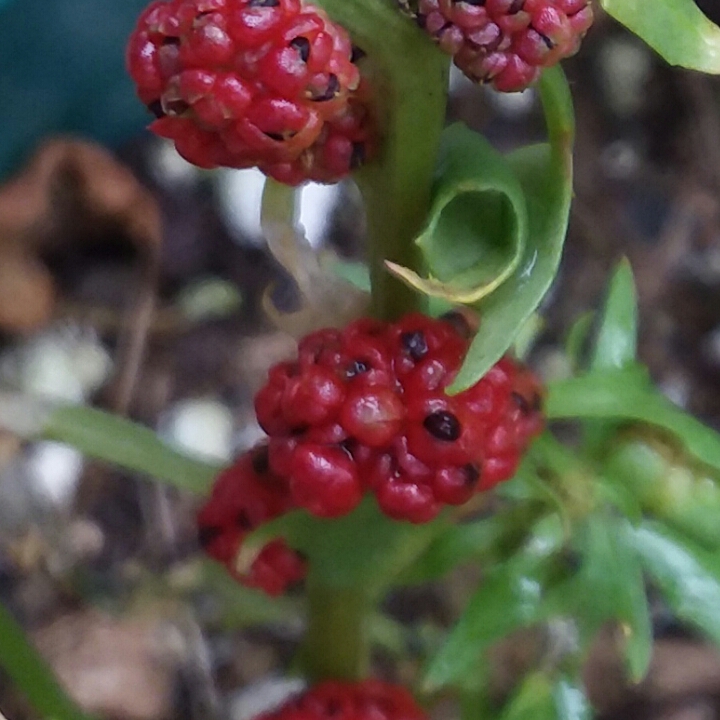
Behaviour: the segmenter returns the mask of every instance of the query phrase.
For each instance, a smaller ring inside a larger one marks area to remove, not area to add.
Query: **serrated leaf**
[[[702,553],[689,542],[683,542],[664,531],[659,525],[648,522],[630,530],[629,535],[645,570],[658,587],[666,601],[678,618],[695,626],[716,643],[720,644],[720,581],[701,560]]]
[[[487,139],[457,122],[444,130],[441,144],[436,183],[427,227],[416,240],[429,273],[429,278],[423,278],[410,269],[388,262],[388,268],[412,287],[428,295],[455,303],[474,304],[500,286],[515,270],[523,254],[528,232],[526,207],[524,193],[507,159],[490,145]]]
[[[635,361],[637,341],[637,301],[633,274],[629,262],[625,259],[619,263],[608,285],[607,297],[604,305],[590,364],[591,370],[619,369]]]
[[[705,16],[693,0],[654,0],[650,9],[647,0],[601,0],[601,4],[608,13],[647,43],[669,63],[704,72],[716,74],[720,73],[720,29]]]
[[[545,407],[546,416],[550,420],[596,418],[639,421],[667,430],[697,459],[716,469],[720,469],[720,435],[671,403],[651,385],[646,372],[642,367],[634,365],[618,370],[592,372],[582,376],[549,383]]]
[[[450,394],[460,392],[474,384],[509,348],[519,330],[543,299],[557,272],[566,233],[572,192],[572,145],[574,126],[571,96],[562,71],[557,67],[543,71],[540,88],[551,144],[526,147],[511,153],[508,158],[524,190],[528,209],[529,239],[517,269],[498,289],[478,304],[482,322],[456,379],[447,390]]]

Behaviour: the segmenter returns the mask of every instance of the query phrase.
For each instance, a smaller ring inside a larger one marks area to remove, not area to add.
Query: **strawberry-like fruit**
[[[210,497],[197,514],[198,536],[200,545],[209,556],[225,565],[233,577],[244,585],[261,589],[271,595],[280,595],[290,585],[304,579],[306,569],[304,561],[281,540],[273,540],[262,548],[248,568],[238,567],[239,554],[245,537],[262,524],[292,509],[287,482],[272,473],[269,468],[267,447],[261,446],[243,455],[231,466],[219,474],[214,483]]]
[[[390,324],[364,318],[343,329],[322,329],[300,340],[297,361],[281,363],[271,368],[267,384],[255,396],[257,420],[269,436],[269,462],[272,473],[287,480],[292,503],[320,517],[338,517],[351,511],[360,501],[365,490],[375,493],[381,511],[393,518],[421,524],[434,518],[443,506],[464,504],[475,494],[513,476],[526,446],[543,428],[540,387],[531,372],[509,357],[502,358],[476,385],[453,397],[444,394],[461,364],[470,342],[467,325],[414,313]]]
[[[220,166],[243,168],[257,166],[278,179],[294,184],[310,179],[333,183],[352,170],[366,153],[369,136],[367,114],[364,109],[366,90],[359,94],[360,76],[348,34],[320,9],[297,0],[155,0],[142,14],[127,46],[127,66],[140,98],[157,117],[149,129],[174,141],[179,153],[189,161],[205,169]]]
[[[372,679],[359,682],[339,681],[325,681],[311,687],[303,693],[293,697],[279,708],[260,716],[255,720],[427,720],[426,714],[418,705],[408,690],[401,686]]]
[[[577,52],[581,41],[594,19],[590,0],[399,0],[402,7],[409,11],[445,52],[453,56],[455,63],[462,72],[473,81],[491,84],[495,89],[508,92],[522,90],[537,80],[542,70]]]

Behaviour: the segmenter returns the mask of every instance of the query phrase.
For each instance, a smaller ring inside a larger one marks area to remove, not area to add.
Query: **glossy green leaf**
[[[51,411],[42,433],[42,437],[69,444],[90,457],[113,463],[128,470],[142,473],[183,490],[203,495],[208,491],[212,480],[219,470],[218,466],[193,459],[174,449],[164,442],[150,429],[116,415],[92,408],[80,406],[64,406]]]
[[[580,682],[574,681],[567,677],[561,677],[555,684],[552,691],[556,714],[556,720],[592,720],[593,716],[593,712],[583,688]]]
[[[259,548],[269,539],[281,536],[293,547],[304,553],[308,559],[311,573],[319,584],[328,587],[364,587],[370,590],[382,588],[410,565],[448,525],[442,517],[432,522],[419,525],[394,521],[380,512],[373,498],[367,496],[359,507],[346,516],[331,520],[317,518],[304,511],[294,511],[263,525],[244,541],[239,561],[243,567],[250,564]]]
[[[458,123],[446,128],[443,134],[437,172],[438,177],[434,190],[428,225],[416,241],[429,273],[426,280],[410,269],[389,263],[388,267],[411,286],[426,294],[457,303],[472,304],[494,291],[513,273],[522,257],[527,239],[527,212],[523,190],[506,158],[491,146],[483,136]]]
[[[625,369],[593,372],[579,377],[549,383],[545,409],[547,417],[552,420],[567,419],[597,418],[639,421],[667,430],[697,459],[716,469],[720,469],[720,435],[674,405],[656,390],[650,383],[645,370],[638,366],[630,366]]]
[[[42,717],[55,720],[90,720],[90,716],[83,713],[67,695],[61,687],[47,664],[30,642],[23,630],[4,605],[0,604],[0,666]]]
[[[623,260],[616,269],[610,281],[590,364],[591,370],[619,369],[635,361],[637,342],[637,299],[631,266],[627,260]]]
[[[545,613],[543,582],[549,560],[562,541],[562,533],[558,523],[554,521],[536,524],[532,538],[525,547],[511,558],[494,566],[487,574],[473,595],[457,623],[450,632],[444,644],[430,662],[423,681],[424,688],[430,692],[450,683],[462,683],[465,678],[474,674],[477,663],[488,648],[498,640],[517,629],[531,625],[543,618]]]
[[[350,283],[359,289],[367,292],[371,291],[370,273],[367,265],[362,262],[343,260],[334,258],[326,264],[329,270]]]
[[[647,0],[601,0],[601,5],[612,16],[645,41],[669,63],[713,74],[720,74],[720,29],[704,15],[693,0],[654,0],[650,9]]]
[[[689,543],[683,542],[672,536],[656,524],[645,522],[640,527],[629,530],[629,537],[641,559],[642,565],[659,589],[677,617],[695,626],[716,643],[720,644],[720,579],[701,561],[701,553]]]
[[[574,122],[570,92],[561,70],[557,67],[544,71],[540,88],[550,140],[550,144],[523,148],[511,154],[508,158],[525,192],[529,222],[529,239],[517,269],[498,289],[477,305],[483,320],[456,379],[448,389],[450,393],[459,392],[474,384],[509,348],[519,330],[541,302],[557,273],[567,228],[572,191],[572,146]]]

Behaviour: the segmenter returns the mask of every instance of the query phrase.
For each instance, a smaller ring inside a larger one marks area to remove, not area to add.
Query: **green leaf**
[[[720,73],[720,29],[704,15],[693,0],[656,0],[650,4],[645,0],[601,0],[601,4],[608,13],[647,43],[669,63],[704,72],[716,74]]]
[[[30,642],[21,627],[4,605],[0,604],[0,666],[41,716],[55,720],[90,720],[90,716],[83,713],[67,695],[58,683],[51,669]]]
[[[476,672],[476,665],[485,651],[494,643],[515,630],[534,624],[544,617],[543,588],[542,580],[548,560],[561,542],[561,531],[557,522],[536,524],[532,539],[523,549],[508,560],[493,567],[488,573],[466,607],[458,622],[450,632],[445,642],[430,663],[423,681],[425,691],[432,691],[451,683],[459,683]]]
[[[367,292],[371,291],[370,273],[368,267],[365,263],[356,261],[341,260],[334,257],[331,261],[327,262],[327,268],[341,278],[347,281],[359,289]]]
[[[582,567],[573,582],[577,593],[575,615],[580,627],[585,630],[586,638],[588,642],[607,620],[619,621],[625,637],[625,654],[631,677],[637,683],[646,675],[651,657],[652,647],[652,630],[642,571],[634,546],[629,540],[630,525],[627,521],[613,516],[595,514],[588,517],[581,538]],[[589,604],[587,598],[594,598]]]
[[[53,410],[42,430],[42,437],[71,445],[90,457],[112,463],[129,470],[142,473],[186,491],[199,494],[206,494],[213,478],[219,471],[219,467],[192,459],[168,446],[150,429],[121,417],[96,409],[80,406],[65,406]]]
[[[401,577],[401,581],[408,583],[417,583],[441,578],[458,565],[474,560],[506,558],[526,541],[534,523],[545,508],[544,504],[533,502],[527,502],[505,511],[501,511],[487,518],[473,522],[449,526],[447,530],[438,535],[423,553]]]
[[[654,581],[678,618],[695,626],[716,643],[720,645],[720,582],[717,577],[702,560],[702,553],[689,542],[682,542],[656,524],[645,522],[640,527],[629,530],[630,537],[645,570]]]
[[[291,547],[296,548],[307,556],[311,572],[317,583],[327,587],[363,587],[371,591],[380,589],[414,562],[437,535],[447,527],[447,521],[442,518],[420,525],[394,521],[380,512],[373,498],[367,497],[352,513],[337,519],[320,519],[300,510],[291,512],[263,525],[248,536],[243,545],[239,562],[250,564],[259,548],[274,537],[283,537]]]
[[[513,273],[521,259],[527,239],[527,211],[523,191],[507,159],[490,145],[487,139],[457,122],[443,132],[435,187],[428,225],[416,241],[429,272],[429,277],[424,279],[410,269],[389,262],[387,267],[411,286],[430,296],[439,297],[455,303],[472,304],[494,291]]]
[[[571,96],[562,71],[557,67],[543,71],[540,87],[550,141],[549,145],[540,145],[523,148],[512,153],[508,158],[525,192],[529,223],[529,234],[524,253],[516,270],[498,289],[478,304],[482,322],[459,373],[447,392],[457,393],[473,385],[509,348],[519,330],[541,302],[557,273],[567,228],[572,191],[572,144],[574,125]]]
[[[581,684],[572,680],[567,677],[561,677],[555,684],[552,691],[556,714],[556,720],[592,720],[594,714]]]
[[[569,331],[565,340],[565,353],[569,360],[574,371],[578,371],[583,366],[583,355],[586,342],[593,325],[595,317],[595,313],[590,311],[580,315],[574,322]]]
[[[646,371],[641,366],[629,366],[621,370],[598,371],[574,378],[549,383],[545,407],[546,417],[551,420],[595,418],[639,421],[667,430],[682,443],[686,450],[697,459],[716,469],[720,469],[720,435],[674,405],[657,391],[649,382]]]
[[[626,258],[617,267],[610,281],[591,361],[590,368],[594,370],[621,368],[635,361],[637,341],[637,302],[632,269]]]
[[[549,678],[541,672],[534,672],[524,678],[519,688],[500,714],[500,720],[560,720],[557,713],[558,709],[553,694],[553,687]]]

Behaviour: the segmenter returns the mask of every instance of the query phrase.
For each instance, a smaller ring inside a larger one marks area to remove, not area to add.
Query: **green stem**
[[[371,598],[360,588],[352,586],[329,586],[309,578],[307,585],[308,615],[308,626],[299,657],[304,672],[312,681],[327,678],[351,680],[360,679],[366,675],[369,663],[369,614],[372,608]]]
[[[363,70],[370,83],[381,132],[379,156],[358,173],[356,179],[365,200],[373,311],[378,318],[392,319],[419,306],[423,298],[385,271],[384,260],[390,260],[410,268],[417,268],[418,260],[414,240],[426,223],[440,139],[445,117],[449,58],[438,50],[424,33],[398,11],[393,0],[315,0],[338,22],[350,32],[354,42],[368,54]]]

